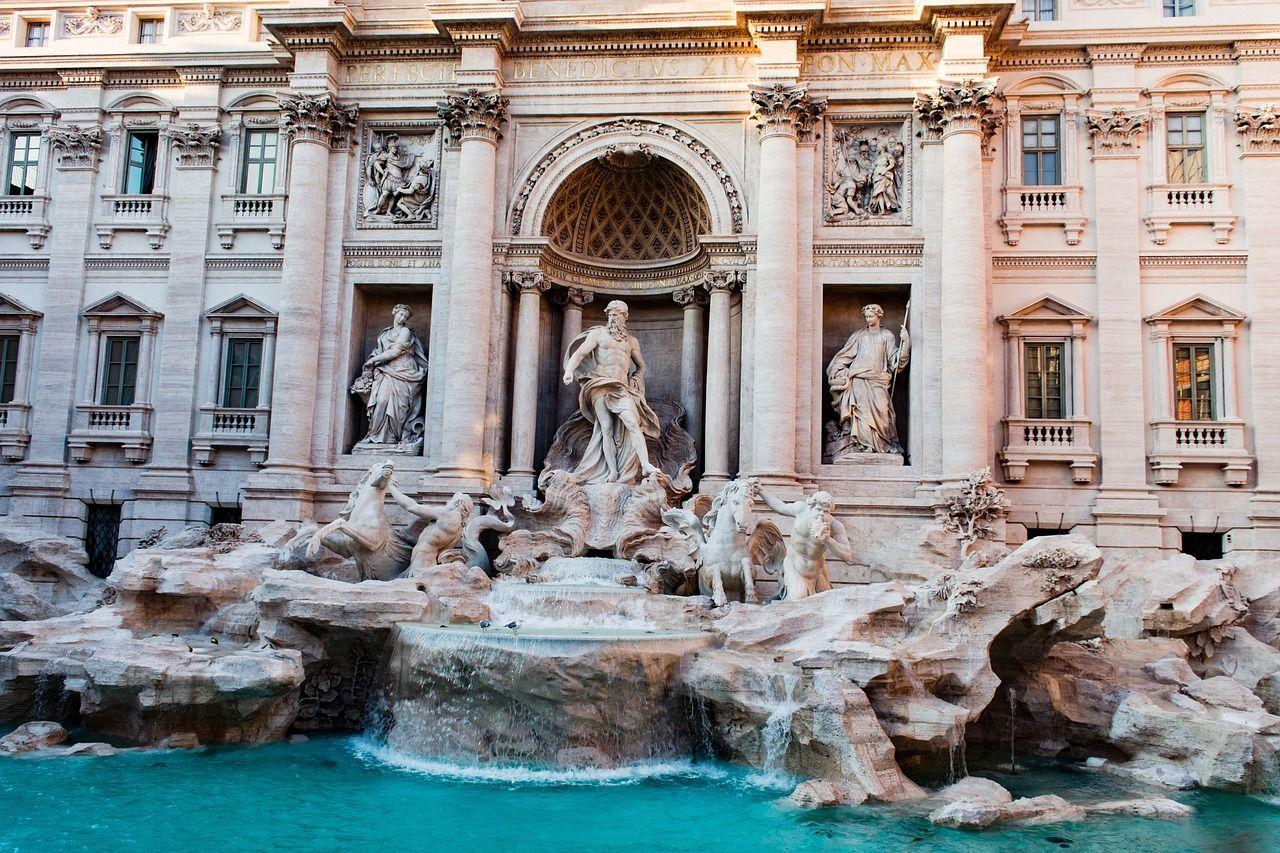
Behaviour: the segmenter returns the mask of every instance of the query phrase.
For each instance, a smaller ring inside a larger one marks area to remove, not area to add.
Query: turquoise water
[[[1174,795],[1198,810],[1196,818],[1178,824],[1129,818],[1094,819],[1088,823],[970,833],[931,827],[920,807],[872,806],[805,812],[777,803],[785,787],[736,768],[680,762],[591,775],[528,771],[473,771],[386,756],[361,739],[333,737],[297,744],[56,760],[0,759],[0,851],[358,851],[391,849],[524,852],[693,851],[700,853],[771,851],[1057,851],[1262,851],[1280,848],[1280,808],[1254,798],[1205,791]],[[1105,777],[1046,768],[998,779],[1019,796],[1056,792],[1086,802],[1134,794],[1135,789]]]

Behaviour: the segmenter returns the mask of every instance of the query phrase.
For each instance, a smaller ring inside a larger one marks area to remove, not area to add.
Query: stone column
[[[1274,555],[1280,551],[1280,429],[1275,425],[1280,424],[1280,292],[1275,283],[1280,264],[1280,242],[1273,237],[1274,224],[1280,221],[1280,117],[1273,106],[1241,106],[1234,117],[1240,137],[1242,186],[1236,187],[1249,251],[1246,278],[1248,305],[1249,374],[1251,410],[1248,417],[1256,463],[1256,480],[1249,513],[1254,525],[1251,548]],[[1233,547],[1240,537],[1233,533]]]
[[[939,261],[942,273],[940,308],[941,320],[941,370],[942,474],[944,482],[956,483],[973,472],[991,465],[992,455],[988,409],[989,296],[987,290],[987,261],[984,250],[983,176],[982,146],[984,134],[991,130],[994,83],[943,83],[935,91],[917,97],[915,108],[923,123],[940,129],[942,153],[942,205]]]
[[[711,270],[704,273],[704,285],[709,292],[710,300],[705,391],[706,405],[703,423],[704,439],[702,483],[708,486],[729,480],[729,432],[731,409],[736,404],[738,395],[729,382],[732,374],[731,353],[732,349],[730,307],[731,293],[742,285],[745,273],[738,271]]]
[[[316,241],[326,233],[330,203],[328,192],[330,148],[346,149],[358,115],[355,107],[342,107],[330,93],[281,95],[280,100],[283,134],[291,140],[288,188],[288,223],[280,283],[279,336],[274,371],[269,455],[263,472],[254,478],[250,490],[272,487],[286,503],[273,509],[262,507],[269,514],[259,519],[259,511],[246,507],[246,516],[257,520],[269,520],[272,511],[290,518],[309,514],[309,494],[312,484],[311,455],[318,383],[317,368],[322,334],[321,321],[322,283],[324,279],[324,254]]]
[[[752,466],[754,475],[783,484],[795,483],[796,459],[795,427],[797,416],[796,393],[798,348],[797,343],[798,261],[797,138],[825,108],[825,100],[810,98],[804,86],[777,83],[752,87],[751,95],[761,136],[757,216],[757,253],[751,361],[752,413]]]
[[[685,427],[693,439],[695,448],[701,447],[704,400],[705,364],[704,353],[705,321],[705,291],[700,285],[691,285],[675,291],[672,299],[683,308],[680,386],[680,400],[685,412]]]
[[[159,527],[180,528],[190,521],[204,521],[203,516],[191,517],[189,502],[193,488],[190,470],[190,441],[196,404],[198,357],[205,288],[205,258],[210,227],[214,173],[222,134],[215,107],[201,110],[187,118],[200,117],[203,121],[180,122],[166,131],[173,153],[181,191],[173,194],[169,207],[169,275],[164,304],[164,337],[159,348],[156,392],[151,400],[155,408],[151,460],[135,488],[134,531],[149,530]],[[207,100],[216,103],[216,82]],[[162,163],[159,171],[168,172]]]
[[[560,359],[562,364],[570,344],[582,331],[583,324],[582,315],[584,306],[593,302],[594,295],[591,291],[570,287],[557,296],[557,300],[563,309]],[[558,384],[558,422],[557,426],[564,423],[577,408],[579,392],[577,386]]]
[[[506,284],[518,293],[518,308],[513,378],[510,459],[508,474],[521,488],[532,488],[534,476],[534,447],[536,436],[539,369],[539,349],[542,294],[551,287],[541,272],[512,271],[505,274]]]
[[[1146,453],[1148,425],[1144,394],[1135,388],[1135,377],[1144,377],[1142,296],[1139,257],[1142,243],[1140,199],[1144,196],[1139,173],[1139,140],[1148,122],[1146,115],[1119,106],[1109,112],[1088,112],[1085,124],[1092,138],[1096,193],[1097,289],[1097,338],[1099,371],[1097,420],[1101,459],[1100,489],[1093,511],[1098,527],[1095,541],[1102,547],[1157,549],[1162,545],[1158,521],[1163,514],[1148,487]],[[1167,381],[1167,366],[1161,361],[1157,367],[1157,381]]]
[[[83,296],[85,284],[85,259],[93,216],[97,208],[96,187],[103,130],[96,123],[68,124],[50,128],[45,135],[57,169],[51,188],[48,284],[38,355],[39,370],[35,374],[30,397],[32,405],[29,423],[31,438],[28,456],[11,484],[11,514],[39,521],[49,530],[79,538],[84,534],[80,525],[67,516],[78,515],[77,502],[63,500],[70,485],[66,465],[66,438],[80,367]],[[87,92],[95,106],[100,100],[100,89]]]
[[[485,462],[486,404],[490,363],[490,329],[494,284],[492,259],[496,153],[507,102],[496,90],[467,89],[450,92],[438,107],[438,114],[462,140],[456,184],[459,189],[455,218],[453,254],[447,324],[448,347],[448,371],[445,381],[440,474],[468,488],[481,489],[492,475]]]

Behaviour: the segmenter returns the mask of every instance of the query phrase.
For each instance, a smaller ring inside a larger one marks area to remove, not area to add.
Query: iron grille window
[[[1206,165],[1203,124],[1205,115],[1198,113],[1170,113],[1167,117],[1167,174],[1169,183],[1203,183],[1206,179]]]
[[[1064,417],[1064,385],[1062,371],[1064,347],[1062,343],[1026,343],[1025,348],[1025,361],[1026,417],[1036,419],[1057,419]]]
[[[158,131],[129,132],[126,142],[126,167],[123,193],[133,195],[153,193],[159,141]]]
[[[1164,17],[1186,17],[1195,15],[1195,0],[1163,0],[1163,11]]]
[[[122,506],[118,504],[90,504],[87,508],[86,531],[85,540],[88,557],[88,570],[97,577],[105,578],[109,575],[114,565],[118,548]]]
[[[1199,560],[1215,560],[1224,558],[1224,534],[1186,531],[1181,531],[1181,553],[1188,554]]]
[[[1031,186],[1057,185],[1061,183],[1059,165],[1060,158],[1059,149],[1059,116],[1027,116],[1022,118],[1021,126],[1022,132],[1023,184]]]
[[[2,335],[0,339],[0,404],[6,404],[12,402],[14,398],[17,372],[20,335]]]
[[[25,47],[44,47],[48,45],[50,34],[50,23],[46,21],[32,21],[27,23],[26,30]]]
[[[1197,420],[1213,420],[1215,416],[1214,385],[1214,347],[1211,343],[1175,345],[1174,351],[1175,419],[1180,421]]]
[[[139,337],[112,337],[107,338],[104,356],[103,381],[100,400],[102,405],[125,406],[133,404],[136,390]]]
[[[1022,9],[1026,19],[1032,21],[1051,21],[1056,19],[1056,0],[1023,0]]]
[[[138,23],[138,44],[155,44],[160,42],[161,36],[162,21],[159,19],[140,19]]]
[[[38,133],[24,133],[11,134],[8,155],[8,171],[9,179],[6,192],[9,195],[33,195],[35,191],[40,145]]]
[[[247,194],[271,194],[275,189],[278,145],[278,132],[274,130],[251,130],[246,134],[240,192]]]
[[[211,506],[210,510],[209,523],[210,527],[220,524],[242,524],[242,511],[240,506]]]
[[[223,401],[223,406],[230,408],[254,408],[258,406],[262,350],[262,340],[249,338],[230,338],[227,343]]]

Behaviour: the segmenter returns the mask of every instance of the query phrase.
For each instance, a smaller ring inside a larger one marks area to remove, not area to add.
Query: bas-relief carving
[[[412,313],[408,306],[401,304],[392,309],[392,326],[383,329],[372,352],[363,364],[362,371],[349,390],[364,402],[369,424],[368,432],[353,448],[352,452],[391,453],[403,455],[419,455],[422,449],[425,424],[423,413],[423,396],[428,360],[421,340],[407,325]]]
[[[423,127],[379,130],[367,127],[363,148],[365,153],[361,168],[361,182],[357,215],[358,226],[362,228],[407,226],[433,228],[437,225],[439,169],[442,145],[442,124],[436,123]]]
[[[885,120],[866,118],[832,117],[828,122],[827,142],[824,160],[824,221],[830,225],[910,225],[910,146],[906,144],[908,118],[904,115]]]
[[[109,35],[119,33],[123,27],[123,16],[118,14],[103,13],[94,7],[88,7],[85,13],[67,15],[64,19],[64,32],[70,36]]]
[[[870,304],[862,309],[867,328],[855,331],[827,366],[828,389],[838,421],[827,428],[827,456],[834,463],[863,461],[861,454],[902,454],[892,397],[898,374],[906,368],[910,353],[910,341],[904,320],[898,339],[881,325],[885,311],[878,305]]]
[[[177,19],[177,31],[184,33],[213,32],[232,32],[242,29],[243,13],[237,9],[219,9],[210,4],[205,4],[200,9],[179,11]]]

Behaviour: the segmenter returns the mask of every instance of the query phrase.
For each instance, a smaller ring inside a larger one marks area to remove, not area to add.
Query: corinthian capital
[[[1235,115],[1235,122],[1242,139],[1244,154],[1280,154],[1280,119],[1277,115],[1275,106],[1269,104],[1261,107],[1240,106]]]
[[[813,121],[819,117],[826,108],[826,99],[810,97],[805,86],[777,83],[768,85],[752,85],[751,98],[755,107],[753,118],[760,129],[762,137],[780,134],[795,136],[809,128]]]
[[[282,115],[282,127],[285,133],[296,141],[316,142],[338,148],[348,143],[358,117],[358,108],[343,106],[330,94],[324,93],[319,95],[291,94],[277,96]]]
[[[1095,153],[1123,153],[1135,149],[1139,136],[1150,119],[1146,114],[1117,107],[1107,112],[1090,112],[1086,114],[1086,126],[1093,139]]]
[[[170,128],[165,132],[171,141],[176,154],[177,162],[180,167],[195,168],[211,168],[214,164],[222,135],[222,128],[217,125],[202,126],[196,123],[189,123],[184,126]]]
[[[500,126],[505,121],[508,101],[495,90],[470,89],[446,91],[445,99],[437,105],[438,116],[444,121],[455,139],[482,139],[496,143],[501,136]]]
[[[59,168],[66,169],[95,169],[102,143],[102,129],[97,126],[74,125],[53,127],[48,128],[47,135],[52,148],[56,155]]]
[[[953,132],[976,132],[986,136],[998,126],[992,104],[996,85],[994,80],[972,81],[957,83],[942,82],[937,90],[919,93],[914,102],[914,110],[924,126],[926,134],[947,134]]]

